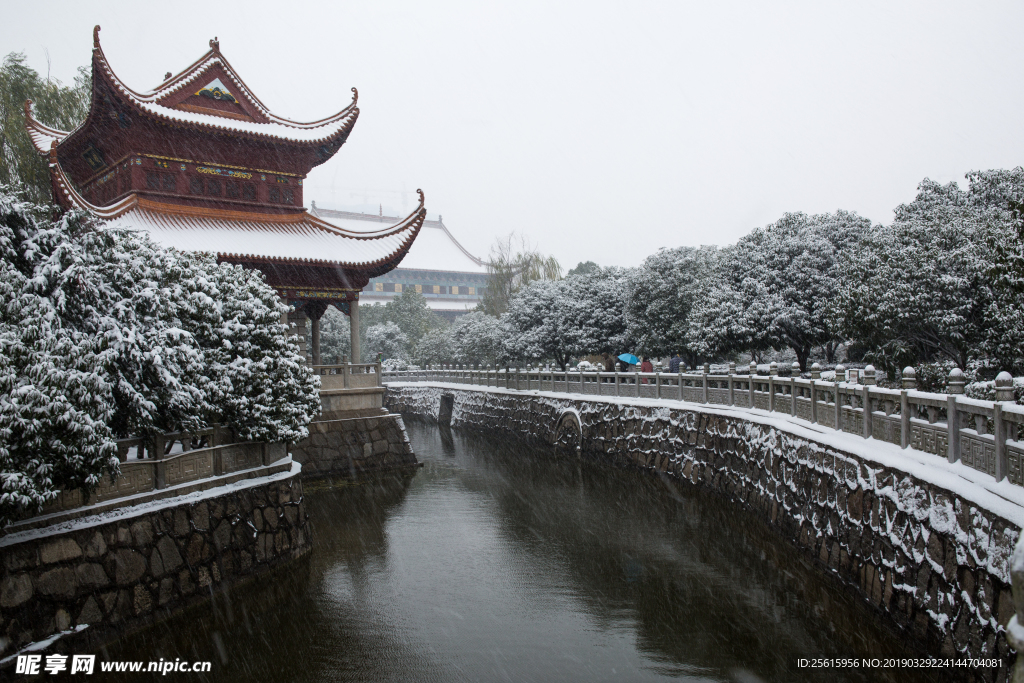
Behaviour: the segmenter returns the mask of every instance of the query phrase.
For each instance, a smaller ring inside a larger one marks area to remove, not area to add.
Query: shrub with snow
[[[280,321],[284,306],[258,273],[216,263],[212,257],[167,251],[152,243],[145,233],[109,228],[76,211],[51,221],[50,208],[31,205],[0,185],[0,515],[0,522],[21,511],[41,506],[63,489],[94,489],[103,474],[117,475],[116,438],[204,428],[212,423],[225,423],[242,439],[295,442],[308,434],[306,426],[318,412],[317,379],[305,365]]]

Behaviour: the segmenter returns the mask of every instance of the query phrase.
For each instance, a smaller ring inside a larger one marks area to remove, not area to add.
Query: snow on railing
[[[214,426],[207,429],[190,433],[182,432],[159,434],[149,438],[130,438],[117,441],[120,474],[113,482],[106,476],[87,499],[80,489],[64,490],[38,514],[44,515],[71,510],[89,504],[104,503],[118,499],[199,481],[268,465],[288,456],[286,443],[272,444],[260,442],[239,442],[230,428]]]
[[[321,391],[327,391],[341,389],[352,389],[382,386],[382,373],[381,362],[357,364],[349,363],[342,363],[330,365],[316,365],[312,366],[314,373],[320,377],[321,383]]]
[[[465,366],[441,366],[430,369],[383,372],[383,381],[435,381],[499,387],[511,390],[539,390],[601,396],[626,396],[723,405],[782,413],[837,430],[941,456],[1017,485],[1024,485],[1024,443],[1021,439],[1024,407],[1015,404],[1011,375],[1002,372],[995,381],[996,401],[975,400],[963,396],[963,373],[956,368],[950,373],[948,395],[917,391],[913,368],[904,369],[902,390],[876,387],[874,367],[849,371],[844,382],[821,381],[821,369],[815,364],[809,379],[779,376],[774,362],[768,375],[759,375],[754,363],[745,374],[737,374],[735,363],[730,363],[726,374],[712,374],[707,363],[701,372],[665,373],[578,371],[536,367],[471,369]],[[846,372],[842,365],[837,367],[837,378]]]

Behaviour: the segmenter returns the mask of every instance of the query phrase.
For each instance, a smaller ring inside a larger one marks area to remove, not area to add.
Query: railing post
[[[749,393],[749,408],[755,408],[755,384],[754,379],[757,375],[757,369],[756,362],[752,359],[748,367],[749,375],[748,389]]]
[[[735,375],[732,371],[728,376],[728,401],[730,406],[735,406],[734,383],[734,379]],[[734,368],[730,368],[731,371]]]
[[[1006,429],[1002,415],[1002,405],[997,401],[993,406],[994,437],[995,443],[995,478],[997,482],[1006,478],[1008,470],[1008,461],[1006,453]]]
[[[349,388],[350,379],[349,379],[351,364],[347,363],[342,366],[343,378],[343,388]]]
[[[641,396],[640,388],[640,384],[639,371],[634,371],[635,393],[636,398]]]
[[[769,386],[768,409],[769,412],[774,412],[775,408],[775,377],[773,374],[769,374],[768,381],[769,379]]]
[[[817,424],[818,420],[817,417],[817,393],[816,380],[812,378],[810,381],[810,415],[812,424]],[[813,370],[812,375],[813,377]]]
[[[900,393],[901,429],[901,448],[905,449],[909,447],[911,442],[911,436],[910,407],[908,393],[908,389],[903,389]]]
[[[382,365],[380,361],[375,364],[376,369],[377,379],[377,387],[382,387],[382,374],[381,376],[382,369]]]
[[[842,412],[840,388],[839,376],[837,367],[834,385],[834,396],[835,420],[834,424],[837,431],[843,431],[842,418],[843,417]]]
[[[705,364],[702,370],[702,381],[703,403],[708,405],[709,401],[709,383],[708,385],[709,369],[708,364]]]
[[[679,371],[677,378],[678,398],[679,402],[684,400],[684,387],[683,372]]]
[[[797,378],[791,376],[790,379],[791,412],[791,416],[796,416],[797,393],[798,389],[796,383]]]
[[[870,393],[870,385],[864,385],[862,393],[863,411],[863,438],[867,439],[872,436],[872,399]]]
[[[959,460],[959,438],[960,434],[956,395],[949,395],[947,398],[947,417],[948,439],[948,448],[947,459],[951,464]]]
[[[166,464],[163,462],[165,441],[162,433],[154,436],[153,440],[154,448],[153,456],[155,464],[154,469],[154,486],[157,490],[166,488]]]
[[[620,396],[620,384],[619,369],[616,363],[616,368],[614,372],[615,396]]]
[[[658,372],[655,379],[656,393],[656,398],[660,400],[662,397],[662,393],[661,389],[662,385],[662,373]]]

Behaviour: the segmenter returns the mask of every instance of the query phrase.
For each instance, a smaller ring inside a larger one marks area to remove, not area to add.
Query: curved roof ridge
[[[211,49],[186,69],[148,93],[139,92],[130,87],[115,73],[100,44],[99,37],[100,25],[94,26],[94,56],[113,85],[138,103],[158,107],[177,114],[179,110],[159,104],[159,100],[179,90],[198,78],[213,66],[219,64],[234,83],[257,108],[273,123],[298,129],[308,130],[323,127],[340,121],[355,111],[357,115],[358,90],[352,87],[353,97],[352,102],[337,113],[316,121],[308,122],[298,122],[276,115],[264,104],[258,98],[220,52],[219,45],[215,40],[211,41]],[[198,114],[206,118],[217,119],[222,117]],[[254,125],[266,125],[258,122]]]
[[[347,230],[331,223],[319,217],[319,215],[307,214],[313,219],[312,223],[332,233],[360,239],[378,239],[398,233],[415,224],[417,234],[425,221],[426,213],[424,192],[420,189],[416,189],[419,196],[419,203],[416,209],[400,222],[379,230],[367,232]]]
[[[68,136],[70,132],[63,131],[46,125],[42,123],[35,118],[33,112],[33,102],[30,98],[24,104],[25,125],[31,141],[40,154],[48,154],[51,146],[53,142],[59,142]]]
[[[488,263],[470,253],[451,233],[443,223],[439,215],[437,222],[439,226],[445,233],[448,237],[461,251],[464,254],[475,263],[480,266],[486,266]]]

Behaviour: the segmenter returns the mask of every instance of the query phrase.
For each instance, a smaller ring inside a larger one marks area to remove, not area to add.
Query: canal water
[[[644,473],[591,462],[502,439],[408,421],[409,434],[422,467],[413,476],[389,477],[353,486],[306,482],[306,502],[314,524],[315,545],[310,557],[217,598],[214,609],[196,610],[106,647],[101,660],[212,660],[212,675],[176,674],[191,681],[654,681],[794,681],[955,680],[950,674],[859,669],[818,671],[798,666],[801,658],[918,656],[865,604],[837,587],[759,519],[713,494]]]

